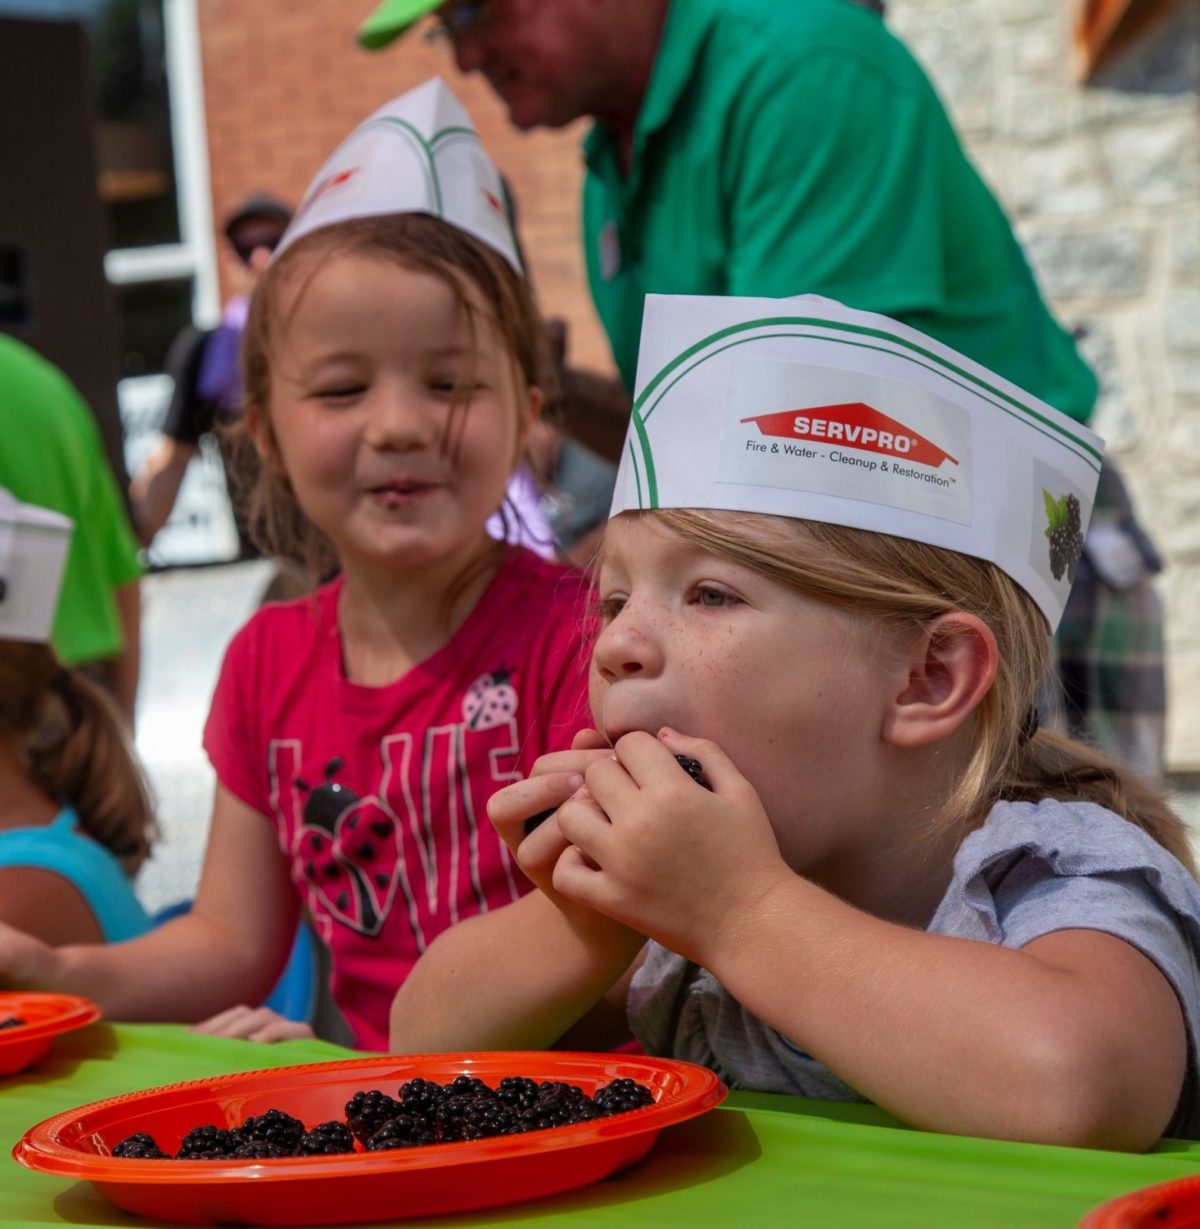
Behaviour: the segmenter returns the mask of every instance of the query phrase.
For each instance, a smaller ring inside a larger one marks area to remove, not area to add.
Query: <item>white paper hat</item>
[[[845,525],[921,541],[992,561],[1026,590],[1054,629],[1061,617],[1093,503],[1104,449],[1097,435],[971,360],[909,327],[814,296],[779,299],[647,296],[632,418],[616,483],[612,514],[634,509],[701,508],[753,511]]]
[[[501,254],[518,272],[522,272],[499,173],[483,149],[469,115],[440,78],[434,78],[379,108],[353,131],[315,176],[276,251],[276,256],[303,234],[352,218],[393,213],[419,212],[434,215],[478,238]]]
[[[42,642],[49,640],[73,526],[69,518],[43,508],[21,503],[6,488],[0,487],[0,639]]]

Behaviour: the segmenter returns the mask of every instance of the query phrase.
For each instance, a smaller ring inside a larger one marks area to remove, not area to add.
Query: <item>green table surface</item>
[[[1165,1140],[1151,1153],[1139,1156],[978,1140],[909,1130],[874,1108],[758,1094],[733,1094],[719,1110],[664,1131],[644,1162],[603,1182],[567,1194],[483,1212],[395,1224],[440,1226],[528,1224],[544,1229],[649,1226],[774,1226],[860,1229],[1072,1229],[1091,1207],[1138,1187],[1200,1173],[1200,1144]],[[195,1035],[179,1025],[96,1025],[59,1038],[47,1056],[25,1071],[0,1081],[0,1225],[7,1229],[49,1225],[150,1227],[159,1224],[123,1213],[105,1201],[90,1185],[32,1173],[11,1159],[11,1149],[27,1128],[56,1113],[121,1093],[217,1074],[350,1057],[349,1052],[316,1040],[265,1046]]]

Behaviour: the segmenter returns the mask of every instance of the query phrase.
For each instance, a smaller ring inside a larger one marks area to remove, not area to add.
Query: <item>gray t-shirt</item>
[[[1094,803],[1047,801],[1036,803],[998,803],[982,826],[965,839],[955,855],[952,880],[927,930],[1018,949],[1047,933],[1065,929],[1091,929],[1114,935],[1143,952],[1171,983],[1183,1008],[1190,1053],[1181,1097],[1166,1134],[1200,1139],[1200,889],[1200,885],[1174,857],[1133,825]],[[866,1100],[829,1070],[741,1007],[707,971],[652,943],[629,991],[628,1010],[633,1032],[650,1054],[665,1054],[711,1067],[730,1087],[848,1101]]]

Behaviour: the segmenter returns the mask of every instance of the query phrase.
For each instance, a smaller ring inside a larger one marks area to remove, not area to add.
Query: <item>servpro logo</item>
[[[910,428],[862,402],[790,410],[741,419],[741,423],[755,423],[762,435],[794,440],[836,444],[861,451],[893,456],[939,468],[946,460],[958,466],[957,459]]]
[[[331,174],[315,185],[297,212],[297,217],[303,215],[320,199],[330,192],[343,187],[361,172],[361,168],[357,166],[352,166]]]

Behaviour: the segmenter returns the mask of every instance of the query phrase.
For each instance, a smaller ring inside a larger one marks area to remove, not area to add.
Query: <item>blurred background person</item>
[[[62,665],[77,668],[109,691],[132,729],[140,666],[140,579],[142,570],[132,526],[105,454],[95,418],[74,385],[61,371],[15,338],[0,333],[0,419],[4,434],[0,449],[0,484],[21,502],[63,513],[76,525],[67,557],[61,593],[49,638]]]
[[[62,668],[48,642],[71,528],[70,521],[22,504],[0,487],[0,920],[53,946],[82,942],[118,942],[148,931],[152,923],[133,892],[132,879],[148,856],[157,831],[147,786],[131,748],[127,729],[111,698],[79,671]]]
[[[130,486],[130,503],[140,543],[148,547],[171,514],[189,463],[199,454],[201,437],[240,416],[242,390],[239,357],[240,345],[252,289],[291,220],[291,209],[275,197],[256,193],[245,198],[223,219],[220,261],[224,281],[233,291],[224,308],[220,324],[208,330],[187,325],[174,341],[165,366],[173,381],[171,399],[161,428],[162,438],[135,475]],[[243,559],[258,554],[245,532],[236,497],[232,501]],[[227,466],[227,480],[233,474]]]

